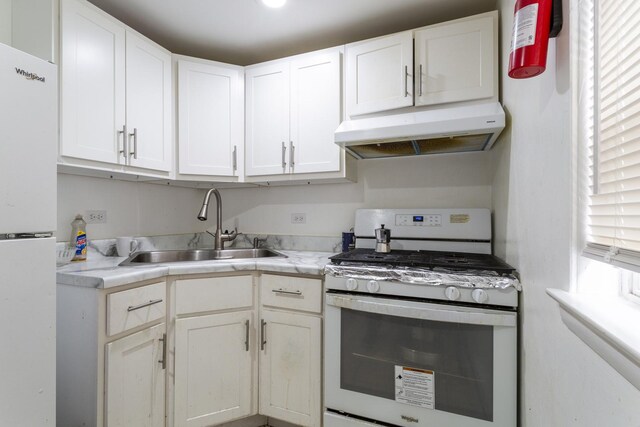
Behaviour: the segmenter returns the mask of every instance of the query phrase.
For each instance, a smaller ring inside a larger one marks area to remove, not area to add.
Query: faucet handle
[[[261,243],[264,243],[268,240],[265,238],[254,237],[253,242],[253,247],[254,249],[258,249],[260,247]]]

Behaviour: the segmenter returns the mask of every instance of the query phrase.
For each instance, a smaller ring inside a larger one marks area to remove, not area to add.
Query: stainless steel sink
[[[156,251],[136,252],[120,264],[122,266],[142,264],[148,264],[178,262],[216,260],[245,259],[272,257],[281,257],[286,258],[286,256],[278,252],[262,248],[260,249],[226,249],[222,250],[208,249],[186,250],[172,250]]]

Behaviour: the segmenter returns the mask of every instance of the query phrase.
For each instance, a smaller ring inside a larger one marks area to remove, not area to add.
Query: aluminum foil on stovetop
[[[325,266],[324,273],[331,276],[367,280],[394,281],[411,284],[419,284],[433,286],[454,286],[470,288],[495,288],[504,289],[512,287],[521,292],[522,287],[518,279],[512,275],[501,275],[493,271],[473,270],[448,270],[444,268],[436,268],[432,269],[415,267],[405,267],[380,264],[352,263],[343,262],[342,264],[329,264]]]

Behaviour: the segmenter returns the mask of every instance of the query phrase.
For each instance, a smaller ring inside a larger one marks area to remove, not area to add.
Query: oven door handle
[[[377,314],[426,320],[466,324],[500,326],[513,327],[517,326],[516,313],[488,312],[482,309],[471,311],[456,310],[455,307],[443,305],[441,307],[433,304],[394,300],[388,300],[380,298],[376,301],[349,296],[330,294],[326,294],[326,300],[327,304],[335,307],[367,312]]]

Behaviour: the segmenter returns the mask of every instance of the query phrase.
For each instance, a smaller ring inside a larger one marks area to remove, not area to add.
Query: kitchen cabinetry
[[[127,427],[131,426],[160,427],[165,425],[165,388],[167,347],[165,319],[166,285],[164,281],[149,281],[111,289],[100,289],[63,285],[57,287],[57,416],[56,425],[67,426]]]
[[[123,24],[83,0],[62,0],[61,5],[61,138],[60,147],[61,163],[97,169],[149,174],[151,170],[167,174],[171,169],[172,155],[171,118],[171,57],[169,52],[130,29]]]
[[[174,426],[179,427],[210,426],[246,417],[257,413],[256,353],[253,330],[254,306],[254,277],[250,275],[178,280],[175,284],[176,303],[175,342]]]
[[[415,89],[415,105],[420,106],[497,97],[497,58],[498,20],[497,11],[476,16],[431,26],[415,31],[415,74],[416,78]]]
[[[317,278],[267,274],[258,275],[235,274],[215,277],[178,278],[170,286],[175,297],[172,317],[175,323],[174,351],[168,352],[175,355],[175,372],[168,373],[175,379],[169,390],[173,395],[173,426],[205,427],[225,423],[257,414],[304,426],[320,426],[322,402],[321,389],[321,367],[322,281]]]
[[[345,178],[345,153],[334,142],[334,133],[341,120],[341,62],[342,48],[323,51],[249,67],[246,72],[246,171],[247,181],[277,181],[303,179],[308,177]]]
[[[106,425],[110,427],[142,426],[155,427],[163,427],[165,422],[165,369],[166,345],[165,323],[158,325],[106,344]]]
[[[213,176],[220,177],[232,177],[236,180],[243,175],[244,141],[244,73],[242,67],[191,58],[177,56],[178,84],[178,172],[181,178],[189,179],[189,175],[199,179]]]
[[[411,30],[400,33],[371,40],[347,45],[346,50],[346,65],[347,69],[346,82],[347,112],[349,116],[354,116],[405,107],[413,105],[413,34]]]
[[[346,94],[347,116],[351,117],[414,106],[419,107],[463,101],[472,101],[480,99],[498,99],[497,65],[498,19],[497,11],[478,15],[365,41],[350,44],[346,46]]]
[[[322,405],[321,388],[321,333],[322,281],[314,279],[264,274],[261,278],[260,369],[260,414],[298,425],[309,426],[320,426]]]

